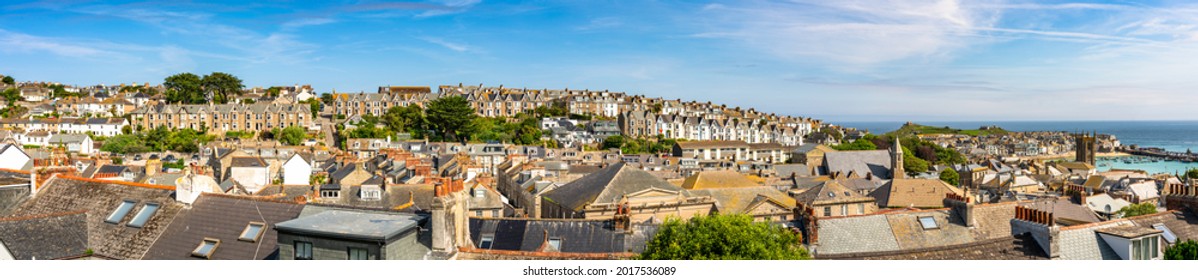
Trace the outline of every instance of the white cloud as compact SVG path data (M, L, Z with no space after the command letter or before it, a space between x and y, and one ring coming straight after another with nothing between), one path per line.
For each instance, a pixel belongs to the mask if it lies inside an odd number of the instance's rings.
M418 38L425 41L445 48L457 52L464 52L471 51L474 49L467 45L458 43L448 42L443 39L434 37L422 37Z
M93 58L104 55L113 55L113 53L103 50L78 44L71 43L64 40L30 35L22 33L11 32L6 30L0 29L0 51L40 52L41 51L48 52L57 55L78 58Z

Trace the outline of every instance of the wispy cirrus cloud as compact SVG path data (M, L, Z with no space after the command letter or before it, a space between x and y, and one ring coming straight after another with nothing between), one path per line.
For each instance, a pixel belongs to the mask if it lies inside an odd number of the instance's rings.
M438 37L420 37L419 39L442 47L456 52L465 52L474 51L474 48L465 44L450 42Z

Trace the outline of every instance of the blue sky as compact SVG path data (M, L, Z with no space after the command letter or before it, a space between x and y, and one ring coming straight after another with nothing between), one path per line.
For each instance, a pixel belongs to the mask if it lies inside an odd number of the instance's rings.
M549 1L507 2L456 0L417 2L373 1L268 1L259 3L178 1L172 3L88 1L7 1L0 5L0 72L22 80L55 81L76 85L161 82L163 77L180 72L229 72L242 78L248 86L311 84L319 91L375 91L380 85L501 84L508 87L603 89L670 98L707 101L832 121L1011 120L1119 120L1198 119L1192 111L1198 101L1198 5L1183 1L1089 2L906 0L884 1Z

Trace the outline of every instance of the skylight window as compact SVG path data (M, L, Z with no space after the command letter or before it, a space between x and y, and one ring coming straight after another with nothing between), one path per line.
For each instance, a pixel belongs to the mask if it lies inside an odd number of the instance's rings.
M116 210L107 217L106 222L116 224L120 222L132 209L137 202L126 200L121 203Z
M482 236L478 247L482 249L489 249L493 246L494 237L490 235L486 235Z
M220 240L212 238L205 238L197 247L192 253L192 256L199 257L207 259L211 259L212 255L220 243Z
M127 226L139 228L144 226L160 207L160 204L149 203L144 205L141 209L131 221L127 225Z
M927 230L928 229L935 229L939 228L937 223L933 217L927 216L929 217L919 217L918 219L923 229Z
M265 224L258 222L250 222L240 235L239 240L243 241L252 242L256 242L260 239L264 232Z
M1163 236L1167 242L1171 244L1176 243L1177 239L1177 237L1168 227L1163 224L1154 224L1152 227L1155 229L1163 231Z
M560 251L561 245L561 238L551 238L548 240L548 244L551 249L556 251Z

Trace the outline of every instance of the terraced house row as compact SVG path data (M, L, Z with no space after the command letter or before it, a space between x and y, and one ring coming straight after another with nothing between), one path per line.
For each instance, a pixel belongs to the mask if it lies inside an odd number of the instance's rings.
M623 93L601 91L579 90L518 89L498 87L464 86L439 86L437 93L433 93L429 87L380 87L378 94L360 93L334 93L333 113L348 116L368 114L381 116L389 107L415 105L423 107L426 102L447 96L462 96L472 105L478 115L488 117L513 117L520 113L532 111L538 107L551 105L554 101L566 102L569 112L573 114L609 117L615 118L621 111L626 111L632 104L626 102L627 96Z
M777 118L786 122L769 122L764 119L736 117L716 118L709 116L688 116L659 114L647 111L634 111L620 116L619 123L622 133L627 136L634 137L654 137L659 135L669 138L692 140L708 140L741 141L749 143L777 143L787 146L797 146L803 144L803 138L812 131L817 122L807 119Z
M199 104L195 105L169 104L159 104L139 107L131 113L132 126L146 129L154 129L158 127L166 127L176 129L188 128L198 130L206 127L210 133L222 134L227 131L257 131L294 126L304 127L309 130L320 130L319 126L312 116L309 106L305 104Z

